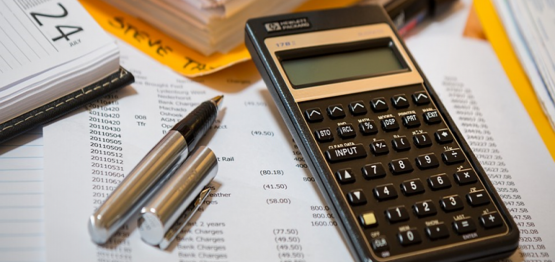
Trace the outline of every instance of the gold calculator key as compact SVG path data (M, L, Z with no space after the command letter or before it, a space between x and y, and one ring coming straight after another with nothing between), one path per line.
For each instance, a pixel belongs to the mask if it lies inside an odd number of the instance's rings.
M368 212L361 215L360 216L360 221L363 227L370 227L375 226L378 224L375 216L373 212Z

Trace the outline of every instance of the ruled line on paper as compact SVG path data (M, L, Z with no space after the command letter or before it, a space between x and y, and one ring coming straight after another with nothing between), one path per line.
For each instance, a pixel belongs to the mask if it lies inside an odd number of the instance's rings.
M43 156L42 131L38 129L6 142L0 145L0 192L0 262L33 262L45 261L44 240L43 169Z

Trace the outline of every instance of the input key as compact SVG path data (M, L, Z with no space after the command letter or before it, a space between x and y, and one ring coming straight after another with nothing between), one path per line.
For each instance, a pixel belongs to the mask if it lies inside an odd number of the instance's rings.
M367 154L365 150L365 147L361 144L355 144L355 145L338 148L327 150L325 153L326 157L329 162L337 162L346 161L359 158L363 158L367 156Z

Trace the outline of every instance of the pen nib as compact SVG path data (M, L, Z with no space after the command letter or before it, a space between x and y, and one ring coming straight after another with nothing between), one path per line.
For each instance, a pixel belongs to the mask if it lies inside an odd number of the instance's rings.
M222 95L218 96L217 96L211 99L211 100L218 108L219 109L220 107L221 102L222 104L223 98L224 96Z

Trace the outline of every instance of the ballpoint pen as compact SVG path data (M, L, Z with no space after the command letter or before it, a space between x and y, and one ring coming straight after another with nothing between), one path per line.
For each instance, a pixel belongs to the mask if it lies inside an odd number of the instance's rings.
M179 167L196 146L198 142L204 135L216 119L218 109L224 96L218 96L202 103L179 122L161 139L126 177L99 208L90 217L88 223L89 233L94 243L103 244L132 216L137 213L146 202L162 185L164 181L168 179L172 172Z
M138 222L141 238L147 243L154 245L159 245L161 249L166 249L169 245L178 235L208 196L212 189L208 185L216 175L218 168L217 158L213 152L207 147L200 146L176 171L168 181L163 186L159 191L141 210L142 215Z

